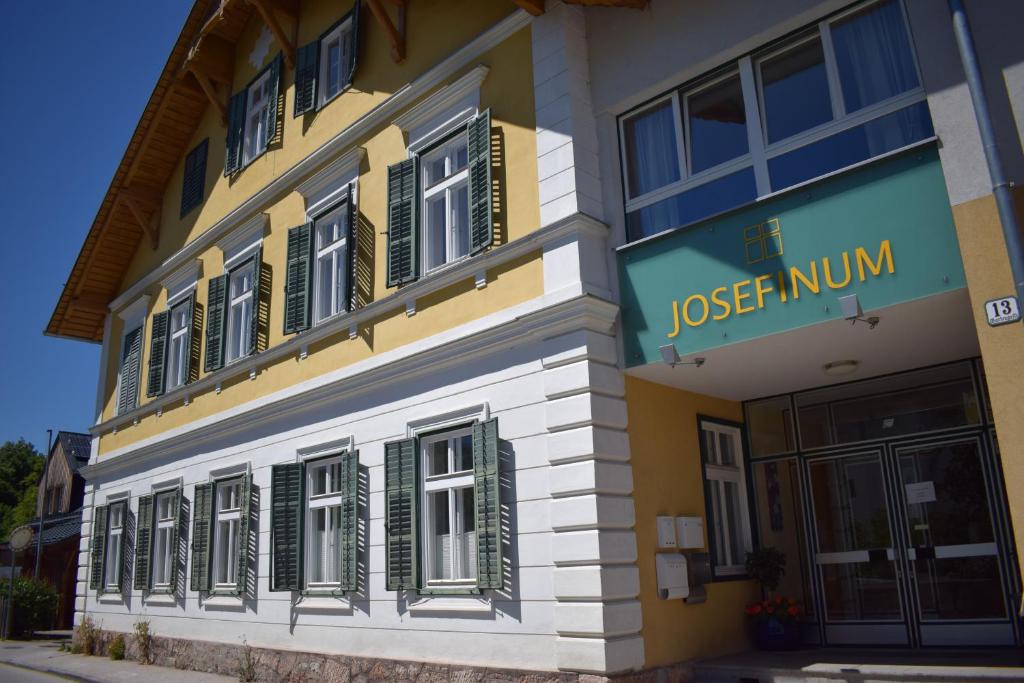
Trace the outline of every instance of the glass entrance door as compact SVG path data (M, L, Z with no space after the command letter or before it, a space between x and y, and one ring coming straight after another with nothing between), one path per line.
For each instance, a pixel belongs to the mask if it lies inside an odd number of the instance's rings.
M884 449L878 448L839 455L831 455L808 460L807 469L812 508L814 553L813 562L818 584L826 641L835 644L909 644L893 518L891 514L890 493L885 474Z
M966 437L958 440L894 447L894 455L898 471L905 544L904 552L908 564L914 615L917 621L922 645L1013 645L1014 635L1008 612L1005 578L993 516L991 490L982 443L978 437Z

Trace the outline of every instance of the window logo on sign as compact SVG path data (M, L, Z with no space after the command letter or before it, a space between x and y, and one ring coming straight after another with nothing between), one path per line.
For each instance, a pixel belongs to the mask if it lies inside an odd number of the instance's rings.
M780 222L776 217L763 223L757 224L744 228L743 235L747 265L759 263L783 255L783 249Z

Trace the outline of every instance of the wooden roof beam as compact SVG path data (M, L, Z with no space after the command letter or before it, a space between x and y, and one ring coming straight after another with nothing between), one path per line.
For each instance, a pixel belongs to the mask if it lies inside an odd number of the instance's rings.
M295 65L296 38L295 33L297 29L298 18L294 8L290 10L281 3L273 0L247 0L250 4L254 6L267 26L269 28L282 49L285 63L288 69L293 69ZM275 11L285 13L293 29L289 32L285 31L277 17Z
M212 34L199 37L189 51L184 64L184 69L205 74L210 80L231 85L234 75L235 46L227 40L217 35Z
M526 11L533 16L538 16L544 13L544 0L513 0L513 3Z
M218 111L222 125L226 127L228 122L227 101L227 97L220 94L216 85L209 80L205 73L190 69L192 75L213 106Z
M86 312L99 313L104 315L108 312L108 308L110 297L98 292L88 291L85 291L72 297L70 302L72 307Z
M391 45L391 56L394 62L399 63L405 60L406 52L405 38L406 34L406 0L390 0L398 7L398 28L392 21L387 11L381 4L381 0L365 0L374 16L386 33Z
M138 201L136 196L119 194L118 198L129 210L140 226L143 232L148 236L153 249L157 248L159 244L160 224L160 211L159 206L154 207L149 217L145 217L145 211Z

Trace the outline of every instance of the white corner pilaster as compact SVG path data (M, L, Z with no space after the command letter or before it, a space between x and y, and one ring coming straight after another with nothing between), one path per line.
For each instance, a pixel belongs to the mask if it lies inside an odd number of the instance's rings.
M565 6L560 0L548 0L545 14L534 19L532 26L532 52L535 98L541 227L577 213L583 213L603 220L596 126L589 89L589 65L584 14L582 8Z
M543 359L551 505L553 584L558 667L564 670L604 674L640 669L644 662L636 539L632 473L629 457L623 377L616 365L614 337L583 329L549 341L555 349Z

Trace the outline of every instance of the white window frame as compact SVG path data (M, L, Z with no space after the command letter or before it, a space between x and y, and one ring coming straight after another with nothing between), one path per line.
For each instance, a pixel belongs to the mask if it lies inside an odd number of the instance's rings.
M173 533L177 520L176 514L177 504L176 496L180 494L176 489L155 491L154 496L154 507L153 512L154 518L151 565L153 589L172 589L170 582L173 564L176 560L176 548L172 547ZM169 516L161 517L161 504L166 500L169 504ZM163 557L161 557L159 539L163 531L166 535L166 542L163 547ZM157 567L161 567L166 581L157 581Z
M468 137L464 130L455 129L448 138L420 155L418 160L420 176L424 181L419 191L419 198L421 217L421 272L425 274L439 270L469 257L470 247L467 233L466 254L456 254L455 247L453 197L463 187L467 187L466 226L468 234L470 217L468 190L469 178ZM445 256L443 262L432 267L428 267L428 256L431 244L428 221L430 216L428 209L429 201L444 193L445 213ZM444 158L445 176L429 187L425 186L426 169L429 162L439 159ZM454 172L453 166L458 155L458 149L465 147L467 164Z
M122 555L122 536L125 532L128 510L127 500L119 500L108 504L108 512L103 567L103 584L106 591L115 592L119 590L118 583L118 575L123 572L124 557ZM115 510L120 512L119 524L115 527L115 521L114 514Z
M759 53L745 56L725 66L721 75L695 85L678 88L619 117L620 160L626 200L625 214L630 213L753 165L758 200L795 186L775 188L771 186L768 170L769 160L926 100L921 73L909 20L903 0L895 0L900 7L918 79L918 87L876 103L851 114L846 114L831 38L831 26L852 15L888 0L869 0L820 21L805 34ZM760 63L801 43L819 37L822 43L833 113L833 120L768 145L760 75ZM683 134L684 111L680 100L735 74L738 69L746 113L749 154L725 162L692 175L688 174L689 149ZM677 153L680 172L679 180L634 198L630 190L625 125L628 120L667 100L672 99L676 126ZM842 169L838 169L798 184L812 183Z
M190 349L186 346L185 339L188 337L192 321L186 316L183 326L179 330L174 329L176 319L185 309L185 301L176 304L169 309L169 327L167 357L167 369L166 382L168 391L183 385L189 380L185 373ZM175 353L175 344L180 344L179 352Z
M249 340L251 332L252 316L256 314L253 308L253 293L257 284L254 279L255 275L255 263L253 259L247 259L228 271L225 349L225 364L232 363L248 356ZM240 295L232 296L233 288L236 278L243 279L247 271L251 281L251 287ZM235 317L241 315L242 321L236 333Z
M311 592L333 592L341 586L341 571L340 548L335 548L333 556L337 559L335 569L339 574L338 581L311 581L315 560L313 556L314 512L325 509L326 518L330 521L330 509L336 507L341 510L343 493L340 489L340 482L331 482L330 477L331 465L340 465L343 453L333 457L319 458L305 463L306 486L306 517L304 583L307 590ZM327 488L328 492L323 494L314 494L314 483L317 470L327 467L328 484ZM335 491L331 491L332 485L339 488ZM340 480L340 468L337 472ZM325 574L327 569L323 568Z
M349 278L353 276L349 271L349 255L347 237L350 228L347 224L350 198L346 195L345 199L313 218L314 244L313 312L314 324L318 324L348 311ZM320 296L322 279L324 275L321 271L321 258L331 256L328 268L332 281L330 311L325 315L321 315L321 303ZM339 239L325 246L321 246L320 233L320 222L344 216L344 224ZM338 282L334 282L334 274L338 272L338 259L342 260L343 285L339 296Z
M352 22L350 17L331 30L320 39L318 84L322 84L317 88L318 108L322 107L342 93L345 89L347 75L343 71L349 60L349 56L352 49L352 34L351 30ZM331 94L327 93L329 67L328 58L330 46L336 41L339 46L338 89Z
M212 583L215 591L236 589L237 584L237 570L239 549L237 528L241 521L242 502L241 498L243 487L242 476L220 479L214 482L214 528L212 550ZM230 487L237 487L237 507L222 508L222 492ZM219 576L222 553L226 555L226 577ZM228 522L227 534L221 531L221 522ZM219 581L223 578L232 580Z
M467 470L453 471L459 443L462 437L473 434L472 426L465 426L420 437L421 479L420 484L423 516L422 529L423 575L424 585L428 588L445 588L476 587L476 566L470 566L469 558L463 558L455 541L456 534L467 533L460 530L464 527L456 494L467 488L474 489L475 475L470 452L471 467ZM434 509L430 502L430 494L448 491L448 525L450 541L450 576L459 578L445 579L431 578L435 560L433 542ZM448 472L444 474L428 475L430 447L440 441L448 441ZM452 443L456 443L456 450L451 447ZM467 575L470 568L473 575Z
M713 554L712 561L715 576L741 575L745 573L745 557L731 557L731 543L733 534L739 533L742 547L746 553L752 551L753 547L746 477L746 460L742 435L740 428L711 420L701 420L699 437L706 456L703 462L704 477L707 487L717 487L719 507L714 507L714 499L709 496L706 502L710 515L708 534L714 541L715 555L721 554L726 561L720 565ZM725 493L725 483L736 484L740 510L739 529L731 529L726 522L729 518ZM719 439L722 434L732 440L735 461L733 465L720 465ZM715 437L709 445L705 433L712 433Z
M268 68L262 72L247 89L243 143L243 165L246 165L265 152L269 143L269 136L267 132L272 108L276 103L270 103L270 79L272 70ZM262 95L262 99L256 99Z

